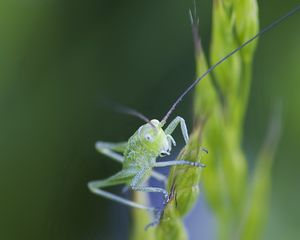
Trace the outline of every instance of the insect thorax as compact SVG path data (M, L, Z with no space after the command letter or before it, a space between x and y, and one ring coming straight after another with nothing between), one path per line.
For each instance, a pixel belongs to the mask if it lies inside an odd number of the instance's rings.
M156 152L146 147L139 137L139 135L138 130L128 141L127 147L124 153L124 158L123 169L126 168L133 168L131 167L138 168L143 168L148 166L151 167L154 165L155 161L159 154L159 153Z

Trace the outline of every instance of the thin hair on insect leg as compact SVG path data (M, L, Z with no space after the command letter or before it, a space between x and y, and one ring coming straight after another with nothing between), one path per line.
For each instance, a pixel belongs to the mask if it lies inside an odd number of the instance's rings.
M184 97L186 95L205 77L211 72L219 65L234 54L252 42L257 38L265 33L269 31L289 17L296 13L296 12L300 10L300 5L297 5L296 7L291 10L286 14L280 17L264 28L256 34L241 45L222 58L213 65L203 74L198 78L179 96L171 107L163 118L161 122L162 124L166 124L165 123L178 104L179 104Z

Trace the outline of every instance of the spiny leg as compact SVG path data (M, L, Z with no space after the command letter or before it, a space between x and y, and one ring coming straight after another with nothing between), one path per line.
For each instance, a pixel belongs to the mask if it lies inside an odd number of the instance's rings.
M166 176L156 171L152 170L151 177L152 177L159 181L163 182L166 187L167 181L168 180ZM129 187L130 186L125 186L122 191L123 193L127 191L128 191Z
M127 142L113 143L107 142L97 141L95 145L95 148L101 153L111 158L112 159L122 163L123 161L123 156L120 154L118 153L123 153L125 150L127 146Z
M145 169L140 170L132 180L130 184L130 186L133 190L138 191L150 193L151 192L155 192L162 193L164 197L163 206L163 208L158 210L153 222L148 225L151 226L155 225L159 222L164 208L167 204L169 200L169 196L168 192L164 189L156 187L141 186L141 183L142 185L144 179L152 169L147 168L143 168Z
M164 196L164 203L165 205L168 200L168 193L165 189L157 187L155 187L141 186L146 176L150 174L149 173L151 170L151 168L144 168L138 172L134 177L131 182L130 185L131 188L136 191L147 192L155 192L162 193Z
M155 163L154 167L165 167L169 166L184 165L195 167L205 167L205 165L197 162L188 161L184 160L175 160L173 161L157 162Z
M152 170L151 176L157 180L163 182L165 184L167 184L167 177L164 175L156 171Z
M120 154L118 153L123 153L125 150L127 146L127 142L123 142L115 143L107 142L97 141L95 145L96 149L101 153L118 162L123 163L124 159L124 157ZM166 185L167 180L166 176L158 172L154 171L152 171L152 177L153 177L159 181L161 181L165 183Z
M136 173L136 171L128 170L123 170L109 178L104 180L100 180L92 181L88 183L88 186L91 192L95 193L95 194L103 197L123 204L132 207L147 210L152 212L155 211L155 208L149 207L124 198L118 196L109 192L102 190L101 188L117 185L121 184L125 184L129 182Z
M187 128L185 122L185 120L179 116L177 116L168 126L165 130L166 135L171 135L179 123L180 123L181 129L185 142L186 143L188 143L189 138Z
M155 220L155 221L152 222L145 227L146 231L149 227L152 227L158 225L163 218L165 209L167 207L167 203L163 208L163 209L160 210L159 215ZM171 186L169 195L169 199L168 203L173 200L175 200L175 205L177 209L177 195L176 190L175 181L173 181Z
M146 230L149 227L157 225L160 221L162 217L164 210L167 205L169 201L169 196L168 192L164 189L156 187L138 186L131 186L132 189L136 191L139 191L149 193L153 193L157 192L158 193L162 193L164 198L163 205L163 207L161 208L156 209L155 216L154 214L154 219L151 223L146 226Z
M163 208L158 208L156 213L154 216L154 221L147 225L145 229L146 229L149 227L157 225L159 223L165 207L167 204L169 200L169 196L168 192L164 189L157 187L155 187L141 186L146 176L150 174L148 173L153 169L149 168L143 168L138 172L132 180L130 184L130 186L133 190L138 191L149 193L153 193L157 192L158 193L162 193L164 197L163 206Z

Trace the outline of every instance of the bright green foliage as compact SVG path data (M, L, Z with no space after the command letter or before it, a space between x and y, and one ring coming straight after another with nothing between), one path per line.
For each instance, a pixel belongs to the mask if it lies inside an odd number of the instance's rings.
M200 144L208 149L209 153L204 159L207 166L204 170L179 166L172 167L168 180L167 188L169 192L174 191L174 200L166 207L164 215L160 224L156 230L156 237L160 240L166 239L181 240L187 239L182 219L193 207L199 196L199 184L202 179L206 199L217 221L218 233L218 239L230 240L235 239L258 239L262 236L262 232L268 211L268 198L270 190L270 175L273 157L279 137L279 124L272 125L257 161L253 174L249 171L246 157L242 149L243 125L248 99L251 80L251 70L256 41L236 53L216 68L213 72L215 83L212 82L212 75L208 76L195 87L194 108L195 124L189 142L183 149L177 158L198 162L203 160ZM258 32L258 8L256 0L213 0L212 37L210 52L211 65L215 63L253 36ZM193 20L193 32L195 44L197 76L201 76L208 68L207 59L203 51L198 33L197 26ZM277 116L275 120L281 118Z
M177 205L176 210L181 217L185 216L191 209L194 205L198 198L200 191L199 184L201 176L203 169L195 168L188 168L185 166L176 166L171 169L169 176L168 187L168 191L171 191L172 186L175 186L176 197ZM180 159L184 159L190 161L195 161L199 162L204 163L202 155L206 153L206 149L202 149L199 143L199 137L197 134L193 134L190 138L190 142L180 153L177 158Z
M244 1L239 0L235 0L232 2L234 10L234 15L235 21L234 19L235 31L237 40L240 44L246 41L256 34L259 29L258 8L256 0L250 0ZM241 50L242 59L247 63L252 62L253 55L256 45L257 44L253 43L246 48Z
M245 205L245 196L247 188L247 165L245 157L241 149L241 139L243 123L243 117L246 107L245 97L241 94L249 89L243 89L246 85L243 81L250 81L249 70L252 66L243 62L242 51L238 51L231 59L227 61L214 71L214 76L219 87L222 101L217 103L214 108L214 111L208 120L203 132L203 143L210 151L207 161L211 164L204 176L204 183L206 195L209 203L214 210L219 224L219 233L220 239L230 239L239 234L241 219ZM236 8L239 4L232 1L224 1L216 0L213 6L213 26L211 52L211 58L213 63L241 44L238 40L235 34L236 28L236 12L243 8ZM242 21L246 21L248 16L257 16L257 11L245 13ZM246 48L249 57L249 48ZM201 63L196 64L201 68ZM252 53L254 49L252 46Z
M207 200L217 219L219 230L219 239L259 239L267 214L267 203L270 186L270 174L272 158L275 148L263 146L262 154L258 158L253 177L249 180L249 172L245 155L241 147L242 141L244 116L247 108L253 56L255 45L255 41L237 53L216 69L213 74L219 89L217 101L214 94L210 95L199 94L204 84L199 84L196 89L195 106L208 102L214 102L213 110L207 117L206 122L201 121L208 111L199 109L195 110L197 122L202 129L202 144L210 150L207 159L208 166L203 175L204 190ZM240 45L258 32L258 13L257 4L255 0L235 1L214 0L213 5L213 20L212 41L210 55L212 64ZM205 57L196 52L197 70L201 73L207 69ZM206 91L217 92L213 85L208 85ZM278 140L278 135L273 137Z
M223 57L231 51L239 46L233 34L234 24L234 17L232 13L232 5L230 1L226 1L226 5L222 0L213 0L213 12L212 21L213 27L212 31L211 54L211 62L214 63ZM216 80L225 99L231 98L235 96L229 93L236 93L238 90L238 86L241 68L240 51L228 59L215 70L214 73Z
M177 240L182 240L187 239L186 233L182 219L192 208L198 199L199 193L200 193L199 184L201 177L201 172L204 170L200 168L188 168L184 166L175 166L171 168L168 180L168 187L167 185L168 192L172 194L172 191L174 191L174 198L167 206L164 212L163 218L156 231L157 235L157 239L162 240L168 239ZM202 149L199 144L199 132L190 136L190 142L182 150L176 159L184 159L190 161L194 161L203 163L203 154L206 154L207 149Z
M272 161L274 157L274 154L278 145L278 141L280 136L281 124L280 112L276 111L273 115L269 125L267 135L264 142L263 146L259 155L258 155L256 167L252 181L249 187L249 191L247 196L247 200L246 204L247 208L244 212L245 214L245 221L243 231L241 234L242 238L248 240L254 239L258 239L261 235L267 218L269 207L269 200L271 180L271 173Z
M215 107L218 100L217 92L215 90L210 75L208 75L204 81L202 81L200 85L196 86L195 90L194 101L194 114L196 117L196 125L202 125L211 114L214 110ZM201 44L201 40L198 33L198 27L193 20L192 27L195 47L196 67L196 76L200 76L206 72L208 68L207 65L207 61L204 54Z

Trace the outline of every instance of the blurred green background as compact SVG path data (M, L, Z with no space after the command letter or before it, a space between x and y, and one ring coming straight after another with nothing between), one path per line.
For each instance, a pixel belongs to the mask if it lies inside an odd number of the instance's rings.
M117 141L126 140L138 127L141 122L133 118L115 113L108 107L103 107L103 101L113 101L138 109L151 118L161 118L175 99L194 77L194 55L188 11L193 1L174 0L156 1L124 1L94 0L79 1L37 0L0 0L0 184L1 188L0 205L0 239L124 239L130 220L126 208L93 195L87 189L86 184L89 180L108 177L119 169L119 165L95 152L94 147L95 140ZM300 239L299 219L300 213L299 137L300 133L299 90L300 14L297 14L260 39L255 59L253 83L245 128L245 148L250 157L256 155L262 141L272 108L280 99L283 103L284 123L282 139L273 167L273 184L270 219L265 234L265 239ZM294 0L259 1L261 26L265 26L297 4ZM197 1L200 18L200 30L206 51L209 45L211 4L209 0ZM181 103L176 112L187 120L188 126L192 124L191 95Z

